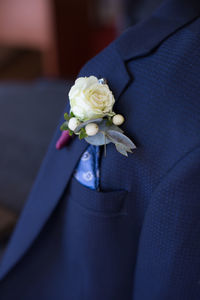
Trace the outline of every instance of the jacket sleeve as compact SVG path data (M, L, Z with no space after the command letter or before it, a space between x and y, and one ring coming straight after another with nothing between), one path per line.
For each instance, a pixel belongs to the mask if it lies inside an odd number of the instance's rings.
M141 232L136 266L134 278L133 300L199 300L200 298L200 147L196 147L176 164L161 181L154 192L146 212L144 221Z

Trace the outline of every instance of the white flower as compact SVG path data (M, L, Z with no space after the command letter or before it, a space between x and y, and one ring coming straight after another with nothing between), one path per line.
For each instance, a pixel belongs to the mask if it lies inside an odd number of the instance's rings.
M89 77L81 77L76 80L74 86L70 89L69 96L71 111L79 120L84 121L96 118L100 118L106 116L110 116L114 115L113 111L112 111L115 100L113 95L107 84L101 84L95 76L91 76Z

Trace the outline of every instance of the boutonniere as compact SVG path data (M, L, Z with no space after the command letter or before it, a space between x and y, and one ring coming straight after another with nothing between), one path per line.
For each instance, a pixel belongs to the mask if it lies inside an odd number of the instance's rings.
M117 114L112 110L115 103L115 99L105 79L99 79L94 76L89 77L81 77L76 80L69 92L70 112L64 114L65 122L61 125L61 130L65 132L71 136L76 134L81 139L85 139L90 144L98 146L104 145L106 150L106 145L112 142L115 146L117 151L126 156L128 156L128 152L132 153L132 150L136 148L135 144L124 134L122 129L118 127L124 123L124 118L121 114Z

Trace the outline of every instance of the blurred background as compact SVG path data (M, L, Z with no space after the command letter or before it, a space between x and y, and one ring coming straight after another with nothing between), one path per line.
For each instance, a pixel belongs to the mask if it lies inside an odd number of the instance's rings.
M161 2L161 0L0 0L0 141L0 241L6 240L16 221L33 183L55 128L66 104L68 88L84 63L104 48L127 28L147 18Z
M93 56L101 50L115 38L127 27L134 24L147 17L162 0L53 0L0 0L0 79L5 80L9 79L28 80L40 77L44 77L72 79L76 76L80 68L89 58Z

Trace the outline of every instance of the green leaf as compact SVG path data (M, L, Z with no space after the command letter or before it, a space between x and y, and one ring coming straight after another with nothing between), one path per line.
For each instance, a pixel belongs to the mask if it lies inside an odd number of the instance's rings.
M121 132L122 134L123 132L123 130L117 126L113 124L109 125L105 124L108 122L105 120L101 123L101 130L105 130L103 131L108 132L108 130L112 130Z
M68 122L66 121L61 125L60 130L62 131L69 130L68 126Z
M122 133L118 131L112 130L108 130L106 133L107 137L115 144L121 144L128 150L137 148L136 147L136 145L126 136Z
M89 136L84 139L90 144L94 145L99 146L111 143L111 141L105 136L105 132L103 132L99 131L96 135L92 136Z
M70 117L67 112L66 114L65 112L64 117L66 121L69 121L70 119Z
M109 126L110 126L114 123L112 123L112 119L110 118L109 117L106 121L106 125Z
M70 114L70 118L75 117L74 113L71 111Z
M86 132L85 128L81 128L80 132L79 137L80 140L87 137L88 136Z
M71 130L69 129L68 129L70 137L71 136L75 133Z
M100 130L107 132L109 130L113 130L118 131L122 133L123 133L123 130L117 126L113 124L109 125L109 126L106 124L107 120L103 120L99 125Z
M120 128L115 125L107 126L106 124L106 120L101 120L103 121L98 124L99 126L99 131L96 135L92 136L88 136L88 137L84 139L89 143L93 145L96 145L100 146L106 144L108 144L112 142L106 135L107 131L111 129L116 130L120 132L123 132Z
M123 145L119 144L115 144L117 151L123 155L127 157L128 157L128 155L126 149Z

